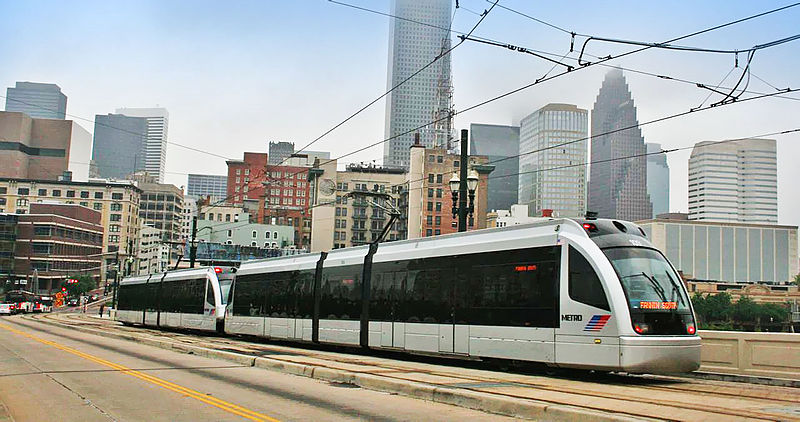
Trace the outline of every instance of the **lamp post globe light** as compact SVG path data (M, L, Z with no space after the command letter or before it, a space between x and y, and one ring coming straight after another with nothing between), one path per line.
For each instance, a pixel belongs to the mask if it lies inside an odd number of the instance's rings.
M476 169L468 169L468 130L462 130L460 144L460 165L459 172L452 175L448 184L451 190L453 203L452 207L453 217L458 219L457 227L459 232L463 232L467 231L467 215L472 216L474 212L474 204L475 192L479 183L479 177Z

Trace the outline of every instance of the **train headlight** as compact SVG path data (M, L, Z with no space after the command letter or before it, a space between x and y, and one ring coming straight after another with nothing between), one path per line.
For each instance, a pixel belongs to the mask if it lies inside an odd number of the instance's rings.
M650 330L650 326L649 324L641 323L635 323L634 326L634 330L639 334L645 334L649 332Z
M690 323L686 324L686 329L687 333L691 335L695 335L696 333L696 328L694 324L695 323Z

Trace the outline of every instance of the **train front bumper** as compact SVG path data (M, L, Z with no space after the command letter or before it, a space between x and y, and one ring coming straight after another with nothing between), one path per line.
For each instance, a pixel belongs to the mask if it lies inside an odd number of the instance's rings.
M621 336L620 341L620 365L622 371L633 373L682 373L694 371L700 367L701 349L701 338L697 336Z

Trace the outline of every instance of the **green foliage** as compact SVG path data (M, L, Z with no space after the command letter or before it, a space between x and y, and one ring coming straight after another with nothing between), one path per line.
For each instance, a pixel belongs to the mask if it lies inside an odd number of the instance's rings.
M800 273L798 273L794 278L794 283L798 285L800 285Z
M67 277L69 279L77 279L78 283L63 284L67 288L67 292L69 296L78 296L96 288L96 284L94 280L91 276L85 275L75 275Z
M761 306L755 303L752 299L747 296L743 296L734 304L733 309L732 316L735 321L739 323L756 323L761 312Z
M691 298L700 329L725 330L760 330L764 326L770 325L772 329L787 322L789 314L787 305L771 303L761 304L757 303L748 296L741 296L737 303L732 303L730 294L723 292L713 295L704 296L697 292Z

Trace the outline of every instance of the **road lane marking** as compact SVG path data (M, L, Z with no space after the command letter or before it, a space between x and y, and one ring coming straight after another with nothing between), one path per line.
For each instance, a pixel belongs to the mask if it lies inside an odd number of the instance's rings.
M162 379L106 360L58 343L40 338L36 336L16 329L4 324L0 324L0 328L6 329L11 332L80 357L99 364L110 367L119 372L135 377L163 388L195 399L202 402L253 421L279 422L279 420L271 417L214 397Z

